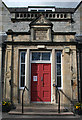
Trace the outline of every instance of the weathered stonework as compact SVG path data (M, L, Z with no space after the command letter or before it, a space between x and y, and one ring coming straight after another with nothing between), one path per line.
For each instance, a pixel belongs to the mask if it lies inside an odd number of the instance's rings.
M21 41L30 41L30 35L16 35L18 36L13 36L13 40L16 41L20 42Z
M53 37L53 41L56 42L68 42L75 41L75 36L73 35L54 35Z
M61 49L63 54L62 55L62 67L63 65L62 69L63 73L62 72L63 78L63 89L62 87L63 91L67 94L65 95L69 96L71 99L77 99L77 92L74 91L77 91L77 77L76 62L75 60L76 56L76 48L75 46L71 47L73 46L68 46L73 52L72 57L71 59L71 54L68 54L64 52L64 47L58 46L59 47L51 46L46 46L46 49L52 49L52 76L53 76L52 79L52 103L55 102L55 93L53 85L56 81L55 80L55 63L54 65L55 61L55 50ZM26 83L29 89L29 95L26 91L25 93L25 97L26 95L24 102L25 100L25 104L26 103L30 102L30 93L31 89L30 84L30 79L29 79L31 74L30 73L29 65L30 61L29 62L30 58L29 59L30 55L30 54L29 50L34 49L36 50L37 48L37 46L35 46L35 49L34 46L27 46L29 47L21 46L14 46L14 63L13 68L14 66L13 70L14 74L13 72L13 101L16 103L18 103L19 99L21 103L22 91L23 90L18 90L19 82L19 50L24 49L26 49L28 54L27 55L27 62L28 66L27 71L28 75L27 73L27 83ZM9 81L11 77L11 73L10 75L8 72L9 71L10 71L10 64L8 64L7 66L6 64L7 72L5 73L8 73L6 76L5 77L6 81L6 85L9 86ZM61 103L63 103L68 102L68 101L61 93ZM75 80L74 81L76 86L73 87L73 98L72 97L72 92L71 79ZM6 53L6 55L8 58L7 63L12 63L8 61L9 59L10 61L10 51L8 51L9 50L10 50L8 46L7 55ZM6 88L6 97L9 98L7 95L8 95L11 93L7 93L11 90L7 91L7 86ZM73 72L71 71L71 67L73 64ZM67 77L68 75L69 72L69 77ZM75 77L73 76L74 74L75 76ZM72 59L73 58L75 59Z
M38 29L34 31L34 40L43 40L43 41L48 39L47 36L47 30L41 29L43 30L40 29Z
M10 82L9 82L11 79L11 56L12 52L10 51L12 51L12 47L8 45L6 50L5 59L6 57L5 64L5 70L4 74L5 72L4 77L4 96L5 98L10 100L10 90L11 92L10 87ZM8 88L8 86L9 86L9 87Z
M24 98L24 103L26 104L31 102L31 52L34 51L50 51L51 53L51 103L56 103L56 88L52 85L57 83L56 82L56 51L61 51L62 53L62 58L61 56L62 62L62 70L61 68L62 74L61 72L62 78L62 86L61 90L72 100L77 100L78 96L77 89L77 58L76 53L77 51L75 38L75 34L80 34L80 27L79 20L81 20L81 18L79 14L79 8L74 12L76 13L67 12L67 18L64 17L64 13L62 13L63 15L62 19L60 13L58 18L58 13L56 13L56 17L54 18L53 19L54 14L54 12L52 17L48 19L47 17L42 14L39 16L34 20L30 19L29 21L25 19L15 18L15 13L10 13L9 9L3 4L3 17L3 26L2 24L3 31L7 33L7 39L5 39L5 62L4 81L4 98L11 99L11 87L10 80L13 79L13 89L12 87L13 91L12 99L15 104L21 103L22 101L22 93L23 89L20 89L19 85L20 67L20 51L25 50L26 52L26 85L29 90L29 92L25 91ZM69 100L61 93L61 104L70 104ZM13 67L13 78L12 77L12 72L11 68ZM73 80L73 87L71 84L71 80ZM72 20L72 19L76 22L74 24ZM13 63L12 60L12 54L13 56ZM49 18L51 14L49 12ZM71 17L72 14L72 18Z

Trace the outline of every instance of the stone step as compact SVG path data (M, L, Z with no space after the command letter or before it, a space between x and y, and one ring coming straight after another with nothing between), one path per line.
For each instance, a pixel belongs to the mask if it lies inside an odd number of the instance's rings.
M32 104L27 104L23 106L26 107L55 107L53 106L57 107L59 105L57 104L51 104L39 103L30 103ZM17 107L21 107L21 104L18 104Z
M25 107L23 108L25 112L57 112L58 111L58 107ZM60 107L61 111L65 112L69 111L63 107ZM22 107L18 108L18 106L15 111L22 111Z
M62 106L60 106L60 111L62 112L58 113L58 105L57 104L53 105L55 104L31 104L29 105L24 105L24 113L23 114L26 115L31 115L38 116L36 115L43 116L53 116L60 115L58 116L63 115L61 116L66 115L75 115L71 112L70 112ZM22 107L21 105L17 105L16 109L10 111L9 114L16 115L22 115Z
M59 110L55 109L24 109L24 112L57 112ZM67 110L63 109L62 108L61 112L67 112ZM19 109L14 110L17 111L21 112L23 110Z
M57 112L58 110L58 105L57 104L53 105L52 104L46 105L42 105L44 104L40 105L42 104L30 104L32 105L28 105L24 106L24 111L26 112L30 112L28 111L32 112L36 112L34 111L39 112ZM21 105L19 106L20 105L17 106L15 111L21 111L22 107ZM67 111L67 109L66 109L62 106L60 106L61 111Z
M34 116L73 116L75 115L71 112L59 112L61 113L55 112L25 112L22 114L22 112L16 111L18 112L14 111L10 111L9 114L12 115L23 115Z

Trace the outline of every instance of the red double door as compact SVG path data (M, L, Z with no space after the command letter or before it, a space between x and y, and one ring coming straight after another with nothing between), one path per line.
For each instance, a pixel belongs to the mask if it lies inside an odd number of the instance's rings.
M51 64L44 64L38 63L40 64L36 63L32 63L31 66L31 101L34 102L50 102L51 100Z

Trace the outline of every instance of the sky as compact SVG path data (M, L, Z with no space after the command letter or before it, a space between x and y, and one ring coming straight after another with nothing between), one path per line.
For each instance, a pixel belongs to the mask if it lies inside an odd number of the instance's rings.
M50 6L61 7L70 8L68 7L72 8L77 6L81 0L1 0L9 7L22 7L35 6L42 6L40 5L45 6Z

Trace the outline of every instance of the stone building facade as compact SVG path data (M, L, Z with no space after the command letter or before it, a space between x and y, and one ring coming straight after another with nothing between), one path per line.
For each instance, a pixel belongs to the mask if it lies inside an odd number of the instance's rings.
M76 40L78 44L77 45L77 67L78 69L77 70L78 74L77 72L78 76L78 100L82 102L82 1L77 7L75 10L76 10L76 16L78 13L78 19L76 20L80 23L78 24L77 25L77 31L78 31L76 35Z
M57 101L56 94L56 89L55 85L57 85L58 89L62 90L61 95L61 104L66 104L70 103L68 99L66 98L68 98L73 101L77 101L78 99L78 89L77 68L77 46L76 35L79 34L79 26L80 28L79 21L79 15L78 10L79 6L77 9L73 8L60 8L52 7L44 6L46 7L39 6L41 7L35 6L29 6L26 8L8 8L3 2L2 4L2 22L3 20L2 29L3 31L6 35L5 39L3 43L3 50L2 69L3 67L2 73L3 71L2 80L2 85L3 99L8 99L15 103L16 104L21 103L22 97L22 92L25 85L29 90L30 91L25 91L24 98L24 100L25 104L33 102L37 102L54 103L54 105ZM78 30L77 27L77 23L78 25Z

